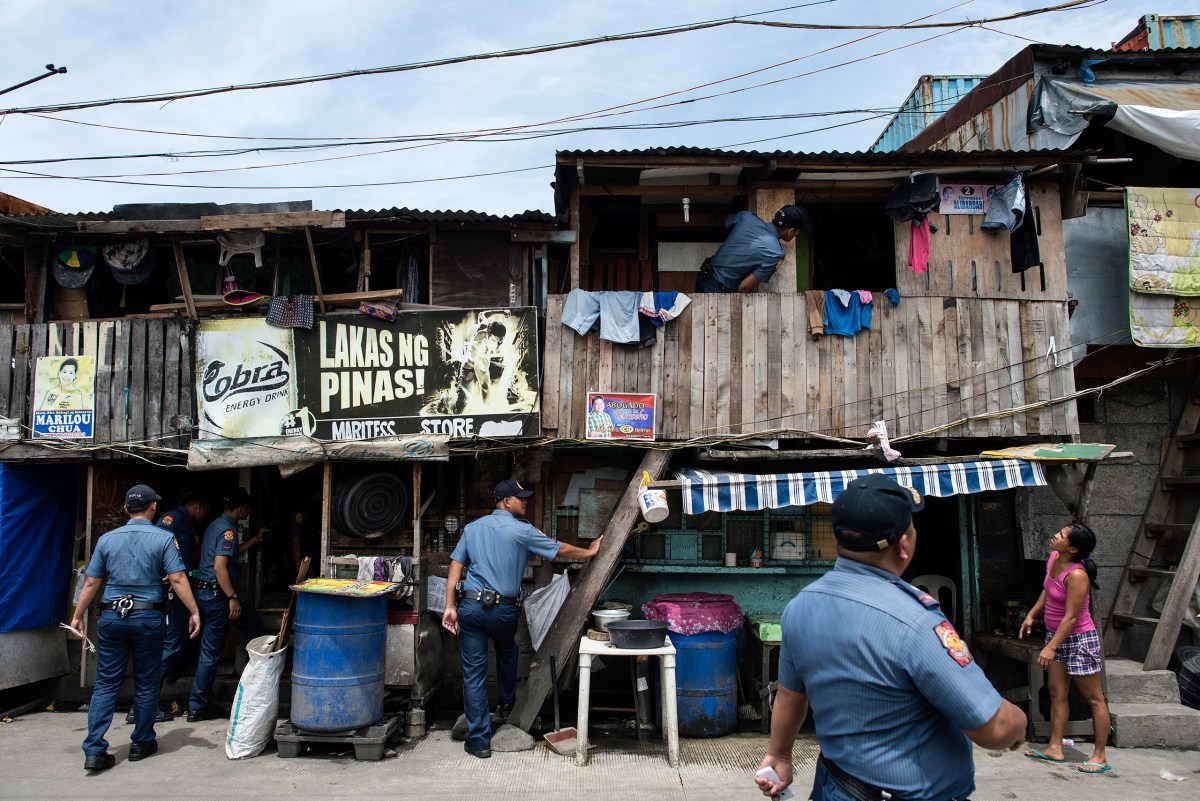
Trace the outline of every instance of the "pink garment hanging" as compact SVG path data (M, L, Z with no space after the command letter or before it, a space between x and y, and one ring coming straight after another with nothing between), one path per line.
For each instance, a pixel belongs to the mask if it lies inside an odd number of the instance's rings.
M873 302L873 294L867 290L859 289L861 290L855 290L859 297L861 303L868 304Z
M927 273L929 263L931 231L927 217L923 217L918 221L914 221L911 230L908 263L914 273Z

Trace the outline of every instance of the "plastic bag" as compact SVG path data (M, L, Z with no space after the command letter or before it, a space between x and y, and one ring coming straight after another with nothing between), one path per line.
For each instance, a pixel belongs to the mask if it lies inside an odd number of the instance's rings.
M524 601L523 606L532 644L535 651L539 648L569 593L570 586L566 570L564 572L553 577L549 584L530 594Z
M280 678L284 668L287 646L278 651L271 651L277 635L266 635L254 639L247 646L249 661L242 674L232 708L225 746L226 756L231 760L257 756L273 738L278 710Z

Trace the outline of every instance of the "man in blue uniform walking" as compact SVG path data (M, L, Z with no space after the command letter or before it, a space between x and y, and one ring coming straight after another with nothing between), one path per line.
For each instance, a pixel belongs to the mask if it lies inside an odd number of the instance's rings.
M157 753L154 725L159 693L164 630L163 575L189 612L189 635L194 637L200 630L199 612L186 578L185 567L172 534L153 525L159 496L147 485L136 485L127 492L124 507L130 522L101 536L87 569L85 582L70 626L82 637L84 618L102 583L107 578L97 630L97 661L94 691L88 710L88 734L83 743L86 770L103 771L116 764L104 736L112 721L117 694L125 677L127 660L132 656L134 671L134 726L128 758L132 763Z
M816 801L952 801L966 799L975 787L971 741L988 749L1018 748L1027 725L1024 713L996 693L933 597L899 579L915 552L917 533L911 517L925 505L918 492L874 473L852 482L833 502L832 522L839 549L834 569L801 591L783 611L778 693L773 708L770 742L760 768L773 768L780 780L755 779L764 795L777 795L793 780L792 745L811 704L821 751L811 796Z
M741 211L729 216L725 224L729 232L724 242L713 256L703 264L695 286L697 292L714 293L752 292L760 285L768 282L786 257L781 243L793 241L800 231L811 232L811 225L804 209L794 205L787 205L778 210L769 224L749 211Z
M603 537L596 539L587 550L550 539L523 518L533 492L511 479L500 482L493 492L494 512L467 525L451 556L452 560L448 575L446 604L442 624L445 629L460 636L467 735L464 751L479 758L489 758L492 733L487 688L488 641L495 645L500 719L506 719L516 697L518 650L515 640L519 617L521 581L530 555L551 560L558 556L570 559L589 559L598 554ZM461 604L454 589L466 571Z
M200 655L189 698L187 722L196 722L221 717L225 714L210 705L217 664L223 654L225 638L230 622L246 616L240 628L261 631L261 622L253 609L242 605L236 590L240 555L264 539L267 529L260 529L256 536L240 543L238 522L249 517L251 510L251 498L244 488L238 487L224 497L224 513L208 525L204 535L195 583L197 602L206 619L200 644Z

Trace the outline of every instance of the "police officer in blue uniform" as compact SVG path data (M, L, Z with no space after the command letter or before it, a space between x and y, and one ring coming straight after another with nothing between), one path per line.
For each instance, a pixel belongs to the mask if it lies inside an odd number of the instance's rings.
M200 655L189 698L187 722L195 722L222 717L224 713L210 705L217 664L223 653L225 637L231 621L237 621L245 615L242 626L261 632L261 622L252 608L244 607L236 590L240 555L263 540L267 530L263 528L252 538L240 543L238 522L249 517L251 510L251 498L244 488L238 487L224 497L224 513L209 524L204 534L195 583L197 602L206 619L200 644Z
M97 630L97 661L94 691L88 710L88 734L83 743L86 770L103 771L116 764L104 736L111 723L117 695L125 676L127 660L132 656L134 672L134 709L135 721L128 758L132 763L157 753L154 724L159 695L164 628L163 575L189 612L189 635L195 637L200 627L199 612L186 578L185 567L177 545L170 533L153 526L159 496L148 486L139 484L127 491L124 508L130 522L101 536L86 571L86 579L70 627L83 637L84 616L107 578Z
M183 504L167 512L158 519L157 526L173 533L190 577L196 569L199 562L194 528L208 517L209 504L207 499L198 493L191 493L185 497ZM176 595L170 599L169 626L165 636L162 665L164 679L176 674L186 638L187 617L185 607Z
M715 254L702 265L695 287L697 292L712 293L746 293L769 281L786 257L781 243L793 241L800 231L811 232L811 225L804 209L794 205L786 205L777 211L769 224L749 211L739 211L729 216L724 225L730 230L725 240Z
M487 690L488 641L492 642L496 651L497 679L500 708L498 717L505 720L516 698L518 650L515 640L518 625L521 583L530 555L551 560L558 556L570 559L590 559L599 552L602 536L585 549L551 540L523 518L533 492L511 479L500 482L493 492L494 512L467 525L452 554L442 626L460 637L464 687L464 705L468 728L464 750L477 758L489 758L492 733ZM463 593L459 603L455 586L463 578Z
M802 590L783 611L778 692L773 711L770 742L760 768L773 768L780 780L755 779L764 795L776 795L793 780L792 745L811 704L821 753L810 798L816 801L945 801L966 799L975 787L971 741L987 749L1019 748L1027 722L1024 713L997 694L934 599L899 578L913 557L918 536L911 517L925 505L918 492L881 475L873 474L854 480L833 502L832 522L839 548L834 569Z

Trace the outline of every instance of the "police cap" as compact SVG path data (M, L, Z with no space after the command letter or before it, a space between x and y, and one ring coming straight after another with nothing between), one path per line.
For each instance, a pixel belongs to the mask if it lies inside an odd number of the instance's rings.
M885 549L908 530L914 512L924 508L924 500L916 490L899 484L890 478L879 474L869 474L851 482L835 500L832 507L832 523L835 535L840 545L852 551L873 551ZM854 538L842 535L842 531L858 533L863 538Z

